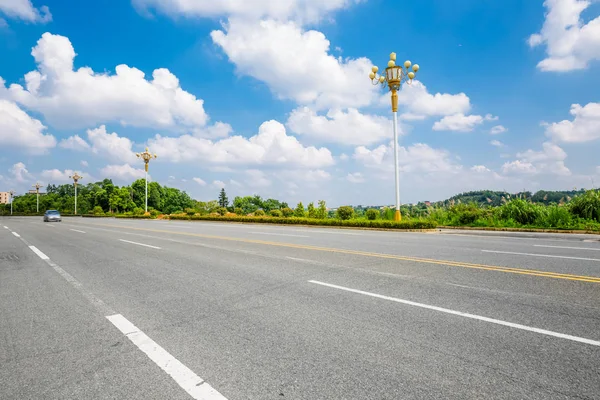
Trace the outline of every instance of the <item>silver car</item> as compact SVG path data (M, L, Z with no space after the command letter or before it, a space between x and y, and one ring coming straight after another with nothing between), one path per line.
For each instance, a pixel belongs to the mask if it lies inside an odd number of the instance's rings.
M47 210L44 215L43 220L45 222L51 222L56 221L61 222L61 216L58 210Z

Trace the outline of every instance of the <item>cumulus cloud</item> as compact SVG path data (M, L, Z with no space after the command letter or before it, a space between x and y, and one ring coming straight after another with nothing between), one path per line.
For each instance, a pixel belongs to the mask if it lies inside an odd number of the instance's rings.
M532 163L524 161L516 160L515 161L509 162L504 163L502 167L502 172L505 174L510 174L514 173L521 174L533 174L537 172L536 168L534 167Z
M41 176L48 181L55 182L67 182L72 181L70 177L74 175L74 171L70 169L63 170L63 171L56 169L49 170L42 170Z
M543 3L547 10L544 23L540 32L530 36L528 42L531 47L545 45L547 57L538 63L538 68L543 71L555 71L562 72L583 69L587 67L591 61L600 59L600 15L585 24L582 18L582 13L598 0L547 0Z
M435 122L432 129L435 131L450 131L469 132L473 130L475 126L480 125L487 121L497 120L498 118L488 114L486 116L474 115L465 115L461 113L457 114L446 116L439 121Z
M219 188L225 188L226 186L225 182L224 182L220 180L214 180L212 184L214 187Z
M14 180L19 183L23 183L33 178L33 177L29 172L26 167L26 165L22 162L18 162L13 165L9 170Z
M87 161L83 160L79 163L84 167L88 167L89 165Z
M546 142L542 144L542 150L538 151L530 149L524 152L518 153L516 156L517 160L510 162L506 162L502 167L502 171L506 174L516 173L527 174L550 174L562 176L567 176L571 175L571 171L566 166L564 161L567 157L566 153L562 148L555 144L550 142Z
M354 172L356 173L348 173L345 179L352 183L362 183L366 180L365 179L362 173L358 172Z
M314 111L307 107L301 107L293 110L286 124L293 132L321 142L334 142L352 145L369 145L387 139L391 136L392 124L388 118L360 113L357 109L350 108L345 112L341 110L331 110L325 115L319 115Z
M266 83L273 92L281 99L290 99L301 105L309 105L316 110L353 107L357 108L371 104L376 97L376 91L367 78L373 63L366 58L344 59L330 55L330 43L323 33L313 30L306 31L293 21L283 22L273 20L249 21L238 19L230 19L223 29L211 32L211 36L215 44L219 45L235 65L239 74L250 76Z
M361 0L257 0L250 1L244 0L196 0L192 1L182 0L132 0L135 7L141 11L154 10L173 17L181 16L188 17L209 17L232 16L256 20L264 17L284 20L292 19L302 22L317 22L327 14L360 2Z
M497 140L493 140L489 143L493 146L498 147L504 147L504 144L501 142Z
M55 137L49 134L45 134L46 127L38 120L31 117L14 103L10 101L0 99L0 147L7 148L22 148L31 153L43 153L56 146L56 141Z
M290 165L320 167L332 165L334 161L331 153L327 148L305 147L294 136L288 136L284 126L276 121L267 121L260 126L258 134L249 138L234 136L217 141L203 139L188 135L176 137L164 137L159 135L148 141L149 145L160 150L160 158L172 162L196 162L200 160L207 163L222 163L256 165Z
M141 178L145 177L145 173L144 169L139 169L135 168L128 164L118 165L108 165L101 169L100 171L103 177L105 177L121 181L127 182Z
M132 126L182 130L202 136L223 135L227 132L228 125L222 124L211 129L206 127L208 117L203 107L203 100L197 98L181 88L178 78L165 68L154 70L150 81L141 70L122 64L116 67L115 74L94 72L89 66L74 70L75 51L68 37L44 33L31 52L39 68L25 75L25 87L13 83L8 90L8 96L26 108L42 113L51 125L63 128L73 128L112 122Z
M38 9L33 6L30 0L2 0L0 3L0 14L12 19L17 19L32 23L46 23L52 21L52 14L47 6L42 6Z
M136 158L135 153L132 149L134 144L129 138L120 136L116 132L108 133L105 126L101 125L100 127L87 130L87 135L89 143L77 135L75 135L61 141L59 146L73 150L88 150L107 159L118 162L132 163L136 162Z
M549 124L542 124L546 126L546 135L558 142L581 143L600 139L600 103L589 103L584 106L577 104L571 105L570 113L573 117L573 121L565 120L560 122Z
M440 93L430 94L425 85L419 81L413 81L412 85L404 85L398 94L399 104L403 113L400 117L405 120L421 120L427 117L438 116L444 116L456 114L465 114L471 109L470 98L464 93L454 94ZM380 104L389 106L391 100L388 92L380 98Z
M490 172L490 169L483 165L475 165L470 168L471 171L478 173Z
M87 142L78 135L74 135L66 139L60 140L59 147L72 150L79 151L89 150L90 146Z
M507 131L507 130L504 126L500 125L495 125L497 126L493 126L490 130L490 133L491 135L495 135L503 133Z
M196 177L194 177L193 180L195 182L201 186L206 186L207 184L203 179ZM174 177L170 177L170 178L175 179Z
M263 171L255 169L251 169L246 171L247 181L250 186L255 187L267 187L271 185L271 180L267 178L267 175Z

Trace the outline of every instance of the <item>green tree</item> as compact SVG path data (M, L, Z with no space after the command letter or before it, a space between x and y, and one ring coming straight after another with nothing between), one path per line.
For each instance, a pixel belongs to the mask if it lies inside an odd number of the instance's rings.
M379 210L375 209L368 209L365 214L368 220L375 220L378 218L380 214Z
M292 217L290 216L294 215L294 210L288 207L284 207L286 208L282 208L281 211L284 217Z
M316 213L316 217L319 219L325 219L327 216L327 211L326 202L323 200L319 200L318 203L318 208Z
M220 207L226 208L228 206L229 202L229 201L224 188L222 188L219 194L218 202Z
M317 210L315 207L313 202L310 202L307 207L307 211L309 219L310 218L317 218Z
M354 215L354 208L350 206L342 206L337 209L337 215L339 219L343 220L347 220L351 219Z
M305 217L305 209L302 202L299 202L296 207L294 211L294 216L299 217Z

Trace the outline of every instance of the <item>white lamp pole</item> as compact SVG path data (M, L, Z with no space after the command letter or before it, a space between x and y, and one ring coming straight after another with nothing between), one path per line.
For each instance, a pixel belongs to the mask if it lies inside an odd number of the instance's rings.
M11 210L11 217L13 214L13 198L15 193L14 190L10 190L12 191L9 191L10 200Z
M39 190L41 187L42 186L38 183L34 184L36 185L32 185L36 190L36 196L37 194L36 203L36 212L39 213Z
M378 67L373 67L369 77L374 85L380 84L388 87L391 92L393 118L394 148L395 183L396 189L396 200L395 205L396 209L394 218L397 222L401 220L400 205L399 173L398 156L398 122L397 118L398 104L398 92L401 88L402 83L411 84L420 65L414 65L409 61L404 62L404 67L396 65L396 53L390 53L390 60L383 76L377 75ZM412 72L410 70L412 65Z
M154 154L150 154L148 147L146 147L145 152L141 153L136 153L137 158L142 158L145 164L145 213L149 212L148 211L148 175L149 163L151 159L156 159L158 155Z
M69 177L71 179L73 179L74 183L75 194L74 205L74 213L76 216L77 212L77 194L78 182L81 178L82 179L84 178L76 173L78 172L75 172L74 175Z

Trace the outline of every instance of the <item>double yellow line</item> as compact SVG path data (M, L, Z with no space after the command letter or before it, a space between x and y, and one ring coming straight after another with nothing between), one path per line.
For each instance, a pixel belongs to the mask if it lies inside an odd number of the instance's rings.
M186 236L198 237L202 238L264 245L324 252L336 253L397 260L439 265L485 270L550 278L596 283L600 283L600 277L587 276L559 273L537 270L495 266L453 261L395 255L389 254L323 247L280 242L275 242L251 239L236 238L176 231L156 229L142 228L118 225L104 224L93 224L95 225L125 229Z

